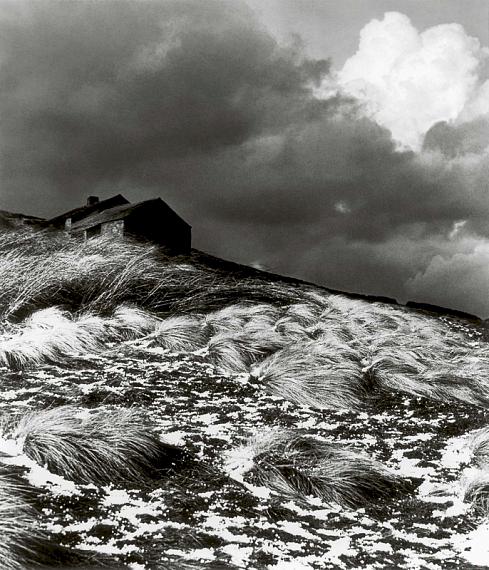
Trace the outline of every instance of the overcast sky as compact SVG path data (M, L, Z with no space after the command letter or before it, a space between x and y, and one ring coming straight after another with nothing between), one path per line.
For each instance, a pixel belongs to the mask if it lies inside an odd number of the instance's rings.
M222 256L343 289L436 303L489 316L489 3L485 0L183 0L148 2L0 0L0 208L48 217L83 202L89 193L107 197L120 191L132 201L161 196L194 227L194 246Z

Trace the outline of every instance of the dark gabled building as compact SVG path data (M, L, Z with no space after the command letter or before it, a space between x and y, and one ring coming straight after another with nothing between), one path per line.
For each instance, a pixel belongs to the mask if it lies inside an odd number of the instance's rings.
M72 210L49 221L51 226L62 227L71 235L79 235L86 239L100 235L121 238L127 237L152 242L164 247L173 253L189 253L191 248L191 226L173 211L164 201L159 198L133 204L129 203L124 197L119 195L110 199L98 202L95 197L91 197L85 207Z
M46 221L46 224L51 227L60 229L64 228L68 230L70 229L71 225L83 219L92 214L101 212L108 209L126 204L129 204L129 201L121 195L119 194L108 199L102 200L95 196L89 196L86 205L71 210Z

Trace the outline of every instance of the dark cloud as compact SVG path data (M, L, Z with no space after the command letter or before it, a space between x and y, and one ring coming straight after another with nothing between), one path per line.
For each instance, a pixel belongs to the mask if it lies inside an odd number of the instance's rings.
M311 99L309 85L319 81L329 66L326 61L303 61L294 49L280 49L244 5L209 0L205 2L72 2L58 1L2 4L4 15L0 22L0 47L3 59L0 74L2 89L2 160L5 178L11 181L12 192L20 182L24 188L33 180L44 181L43 186L66 193L69 187L78 192L87 185L107 181L114 183L132 176L134 169L141 170L147 162L172 157L214 153L220 149L242 143L259 132L273 131L285 125L314 118L324 105Z
M466 255L467 273L481 264L452 236L455 222L466 220L463 231L471 234L480 249L487 236L489 162L484 157L487 123L476 122L462 126L435 125L427 135L423 154L397 150L387 130L360 116L353 101L338 96L325 100L315 99L313 90L330 69L327 61L306 59L299 43L286 47L280 46L243 3L213 0L142 2L62 2L0 2L0 109L2 124L0 143L3 208L47 215L79 204L87 194L124 192L132 201L161 194L194 225L195 246L236 260L261 263L274 270L325 283L333 287L402 297L430 294L431 301L489 313L489 302L463 295L459 256ZM457 293L448 295L444 289L452 267ZM444 260L443 271L431 263L437 254Z
M436 150L442 152L444 156L451 158L472 153L480 154L488 146L489 140L489 119L486 117L480 117L467 122L455 125L451 125L444 121L436 124L427 132L424 142L424 149L429 151Z

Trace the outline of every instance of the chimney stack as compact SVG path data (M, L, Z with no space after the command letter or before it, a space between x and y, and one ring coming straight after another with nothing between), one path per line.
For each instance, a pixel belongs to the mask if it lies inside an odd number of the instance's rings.
M87 201L87 206L91 206L98 203L99 201L99 197L97 196L88 196Z

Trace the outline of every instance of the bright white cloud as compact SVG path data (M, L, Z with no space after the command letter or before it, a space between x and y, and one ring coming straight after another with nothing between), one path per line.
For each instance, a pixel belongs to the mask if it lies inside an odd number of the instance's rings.
M458 118L459 122L467 122L481 116L489 116L489 80L487 80L477 89L472 98L468 103L461 114Z
M342 90L362 101L366 113L392 132L393 138L403 146L418 151L421 147L424 135L438 121L455 121L460 117L467 120L489 111L488 97L489 83L482 85L482 80L479 76L482 61L488 56L488 49L482 47L477 39L467 35L463 27L458 24L442 24L419 33L406 15L395 12L385 13L383 20L373 20L362 29L358 51L348 60L337 75Z

